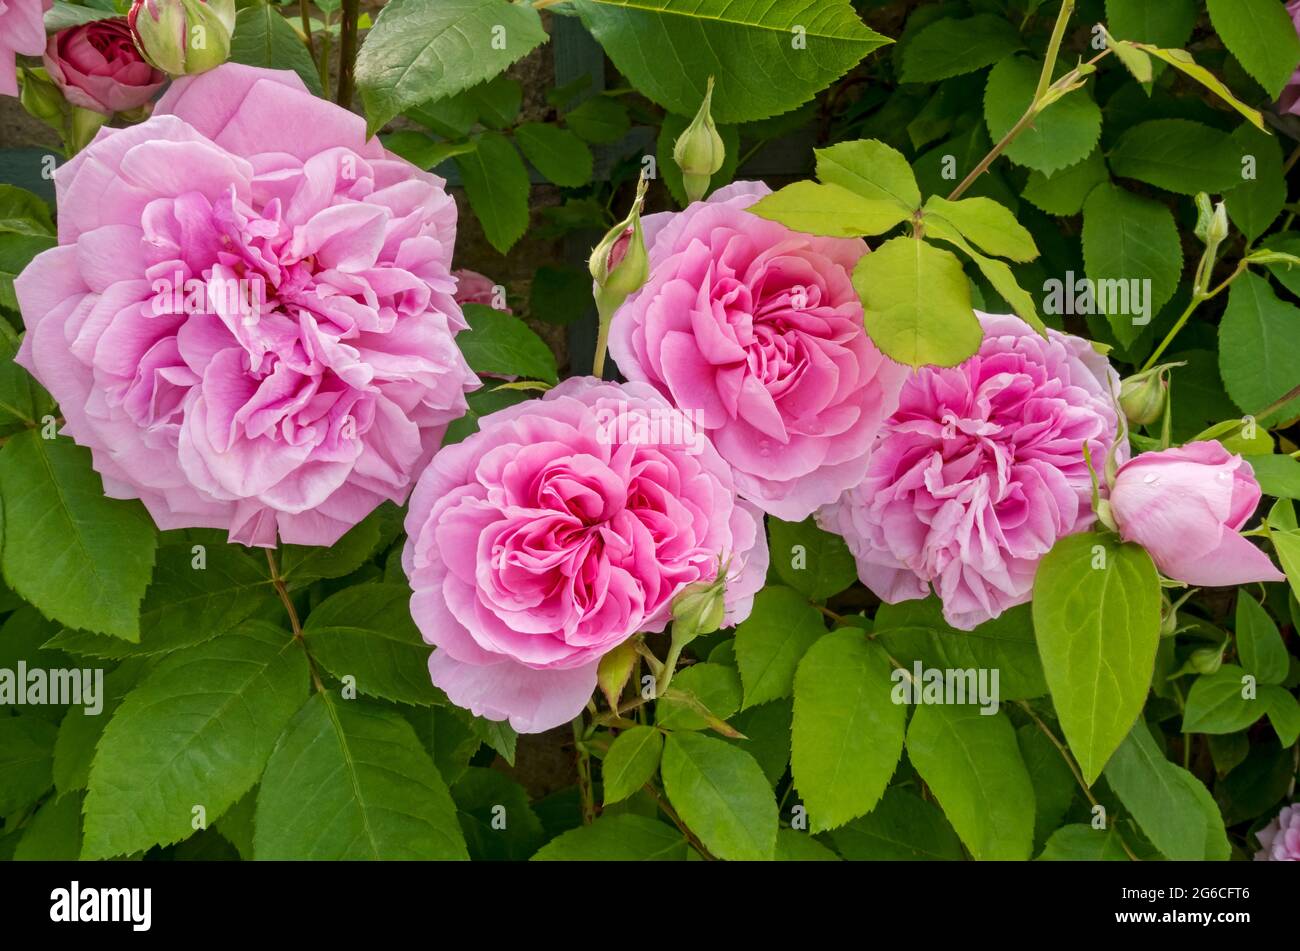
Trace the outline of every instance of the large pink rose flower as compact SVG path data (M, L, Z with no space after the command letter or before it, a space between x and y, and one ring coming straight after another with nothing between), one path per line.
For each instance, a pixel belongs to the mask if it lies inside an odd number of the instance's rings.
M401 503L450 422L465 413L464 393L478 385L452 337L464 324L449 271L457 212L440 179L386 153L365 131L362 118L311 95L294 73L229 64L172 84L149 121L123 130L107 129L57 173L59 246L38 256L15 283L28 331L17 358L56 396L66 420L64 431L90 450L110 497L141 498L161 528L222 527L238 543L328 545L385 499Z
M53 0L0 0L0 95L18 96L16 55L40 56L46 46L46 35L43 23L44 12L52 6Z
M857 561L860 579L887 603L926 597L933 585L950 625L965 631L1030 598L1037 563L1060 537L1082 530L1092 522L1091 481L1082 450L1086 441L1095 465L1101 467L1117 434L1118 420L1113 400L1119 381L1108 363L1083 339L1050 330L1046 340L1015 316L978 314L985 334L979 353L955 368L922 367L903 387L898 410L886 424L874 448L865 479L817 515L823 527L843 535Z
M1109 503L1116 526L1122 538L1144 546L1164 575L1193 586L1228 586L1260 581L1282 581L1285 577L1274 567L1267 555L1238 533L1256 509L1262 493L1249 464L1216 441L1203 441L1137 456L1119 469L1111 487Z
M799 521L863 478L868 450L881 423L893 412L906 369L882 356L865 333L861 303L849 276L867 246L860 240L807 236L744 210L769 191L763 184L741 181L680 212L651 215L643 221L650 262L650 280L613 315L609 346L611 355L626 378L651 383L707 430L722 457L733 467L737 490L765 511L785 520Z
M166 75L146 62L134 43L126 18L113 18L95 21L63 30L49 38L43 59L48 75L73 105L107 115L136 108L150 101L166 80Z
M1254 856L1255 861L1300 861L1300 804L1291 804L1283 807L1277 816L1255 834L1262 847Z
M746 618L766 573L768 556L760 512L736 499L729 469L705 436L649 386L573 378L535 399L484 417L476 434L439 452L419 480L408 513L403 564L414 592L410 609L427 642L437 646L429 665L433 682L456 703L492 720L507 720L520 732L542 732L576 717L593 692L599 658L635 633L664 630L674 596L692 582L716 578L720 561L727 565L726 624Z

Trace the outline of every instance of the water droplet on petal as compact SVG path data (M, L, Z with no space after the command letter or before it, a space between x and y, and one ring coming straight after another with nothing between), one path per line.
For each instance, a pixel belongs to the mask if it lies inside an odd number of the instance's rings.
M1155 474L1148 473L1143 479L1144 483L1151 485L1157 484L1157 478Z

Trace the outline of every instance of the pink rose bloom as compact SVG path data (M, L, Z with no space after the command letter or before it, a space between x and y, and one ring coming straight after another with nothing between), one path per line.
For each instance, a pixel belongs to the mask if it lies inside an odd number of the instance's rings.
M73 105L108 115L136 108L150 101L166 79L166 75L146 62L134 44L126 18L113 18L95 21L63 30L49 38L43 58L48 75Z
M1280 112L1300 115L1300 68L1297 68L1279 98L1277 106ZM1286 6L1287 11L1291 18L1296 32L1300 35L1300 0L1290 0Z
M630 296L613 317L608 349L626 378L650 383L706 430L723 458L732 466L738 492L781 520L799 521L862 479L871 443L882 422L893 412L907 369L883 357L865 333L861 302L850 281L851 269L868 248L862 240L807 236L744 210L770 191L762 183L738 182L679 212L650 215L643 221L651 275L642 289Z
M46 45L46 35L43 23L44 12L52 7L53 0L0 0L0 95L17 96L19 92L17 80L16 55L40 56Z
M730 566L725 593L727 625L745 619L766 575L768 555L761 513L735 498L730 470L704 435L649 386L573 378L534 399L483 417L478 433L439 452L419 480L411 499L403 564L412 587L411 613L427 641L437 647L428 664L433 681L455 703L491 720L508 720L518 732L542 732L578 716L594 690L599 658L635 633L664 630L674 596L690 583L716 578L720 558Z
M1277 817L1255 834L1262 847L1254 856L1255 861L1300 861L1300 804L1292 804L1283 807Z
M481 273L467 269L458 269L451 273L457 281L455 300L462 305L469 303L495 308L494 298L497 284ZM506 313L513 313L509 307L504 305L498 309Z
M904 384L899 407L876 441L865 479L817 515L823 528L843 535L856 559L860 580L887 604L926 597L932 587L943 603L944 616L952 626L966 631L1030 599L1037 563L1061 537L1083 530L1092 522L1091 481L1081 448L1087 442L1095 465L1101 468L1118 429L1113 399L1119 388L1117 375L1085 339L1049 330L1046 340L1016 316L978 314L985 337L978 353L956 368L923 367Z
M1165 576L1195 586L1227 586L1259 581L1284 581L1284 576L1274 567L1267 555L1238 533L1257 507L1262 493L1249 464L1216 441L1203 441L1137 456L1118 470L1109 494L1111 512L1122 539L1143 545Z
M162 528L219 527L245 545L329 545L385 499L401 504L450 423L466 411L464 393L478 385L453 340L464 324L450 271L457 212L440 179L386 153L358 116L309 94L296 74L229 64L173 83L149 120L127 129L102 129L91 144L57 171L59 246L36 257L15 284L27 331L17 358L57 397L69 436L91 449L108 496L141 499Z

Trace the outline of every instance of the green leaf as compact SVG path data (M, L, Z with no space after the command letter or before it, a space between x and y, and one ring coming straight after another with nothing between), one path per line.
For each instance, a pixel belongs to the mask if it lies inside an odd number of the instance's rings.
M1108 171L1100 150L1096 149L1082 161L1048 175L1038 171L1031 172L1022 193L1022 197L1047 213L1060 217L1069 217L1080 213L1083 209L1085 200L1096 186L1109 180Z
M1254 177L1240 182L1224 196L1227 211L1232 221L1252 242L1258 239L1278 217L1286 203L1287 185L1283 165L1282 149L1277 136L1264 133L1248 125L1241 125L1233 132L1232 138L1244 156L1254 160ZM1239 164L1238 171L1239 180L1245 175Z
M1132 727L1144 704L1152 678L1160 628L1160 592L1158 575L1149 555L1137 545L1121 543L1112 536L1084 533L1061 538L1038 566L1032 605L1033 623L1047 682L1066 739L1087 782L1091 784Z
M735 713L740 707L742 696L740 677L735 668L715 663L694 664L680 671L674 676L670 690L658 701L655 714L655 723L662 728L672 730L703 730L715 725L709 720L724 721Z
M59 0L55 0L51 8L45 12L44 25L47 32L52 33L89 22L119 16L115 7L111 4L102 9L79 5Z
M519 126L515 132L516 142L526 158L550 181L560 186L577 187L585 184L591 179L593 158L589 147L573 132L545 123L531 122Z
M941 19L927 25L910 38L902 54L901 83L930 83L979 70L998 62L1024 47L1018 33L1006 18L991 14L980 14L964 19Z
M905 861L962 860L964 856L958 836L937 806L902 788L894 787L886 791L872 812L830 832L833 842L845 859L857 861Z
M653 776L659 767L663 746L663 733L654 727L637 726L625 730L614 739L603 761L601 773L603 782L604 802L606 806L624 799L641 789Z
M522 104L523 86L516 80L503 75L499 75L486 82L472 87L462 94L474 108L478 120L486 127L497 130L505 130L514 124L518 117Z
M1300 499L1300 461L1287 455L1251 455L1245 456L1263 493L1276 498Z
M847 0L825 0L811 7L800 0L773 0L763 3L728 0L695 0L689 4L668 0L572 0L580 16L615 65L638 90L673 113L692 116L702 101L709 76L717 80L711 106L715 121L726 124L753 121L789 111L844 74L871 51L890 41L864 26Z
M744 708L791 695L797 666L805 653L826 631L820 612L796 591L780 586L770 586L757 593L751 615L737 627L734 644L737 664L744 687Z
M77 861L81 852L81 830L82 824L80 796L69 796L63 798L47 800L35 814L23 832L13 857L17 861Z
M13 361L20 345L20 338L7 321L0 321L0 425L5 427L21 425L36 427L41 416L50 411L53 403L49 396L26 370Z
M357 692L383 699L418 705L438 703L438 695L431 683L427 666L431 649L423 640L410 615L410 592L406 585L369 583L349 587L333 595L312 610L303 628L303 634L309 651L324 668L337 677L353 676Z
M569 325L582 317L593 307L592 280L588 272L570 266L544 264L537 269L530 284L528 313L531 318L555 325Z
M1180 47L1191 37L1199 11L1199 4L1194 0L1161 0L1157 4L1145 0L1106 0L1105 6L1108 30L1118 39L1147 42L1162 47Z
M1142 328L1172 297L1182 273L1183 260L1181 244L1173 216L1166 206L1111 184L1101 184L1091 192L1083 208L1083 249L1086 271L1095 288L1097 310L1106 315L1114 332L1122 343L1130 344L1140 335ZM1123 289L1132 287L1150 287L1146 307L1140 314L1130 294L1110 293L1107 288ZM1147 285L1131 283L1149 281Z
M401 515L393 505L382 505L350 529L333 545L328 547L287 545L281 547L279 555L279 574L290 590L294 591L320 579L342 578L355 572L373 556L384 540L384 524L387 519L400 525Z
M907 731L907 748L910 761L933 792L948 819L976 860L1002 859L1021 860L1028 858L1032 849L1035 805L1034 793L1017 744L1015 732L1005 714L985 715L975 706L918 704Z
M1206 125L1184 119L1170 118L1142 122L1126 130L1108 155L1110 169L1118 176L1136 179L1179 194L1194 195L1199 192L1221 193L1241 184L1241 149L1232 136Z
M792 749L793 780L807 808L813 833L832 829L870 811L879 800L901 756L907 707L893 699L893 680L887 655L859 630L845 629L820 638L804 655L796 673Z
M432 170L450 158L473 151L476 145L471 142L449 142L436 140L423 133L412 130L401 130L396 132L381 134L379 137L385 148L421 169Z
M270 4L258 4L241 8L236 15L235 28L230 41L230 62L272 69L291 69L301 78L310 92L318 96L323 95L319 72L302 39L277 8Z
M1037 257L1039 253L1032 236L1016 219L1011 211L992 199L979 197L950 201L933 194L925 203L924 210L927 218L932 215L944 220L986 253L1019 262L1027 262Z
M772 563L779 577L786 583L812 600L820 601L845 590L857 580L856 564L842 537L820 529L812 516L800 523L787 522L769 516L768 525Z
M180 544L164 544L158 551L152 580L145 594L140 613L141 639L136 643L88 631L64 629L51 640L49 645L81 654L115 659L164 653L197 644L230 630L277 599L266 566L237 545L205 545L200 555L189 542Z
M1300 702L1284 688L1272 685L1265 685L1260 688L1260 696L1264 701L1268 717L1278 735L1283 748L1291 748L1300 736Z
M14 185L0 183L0 232L11 232L20 234L53 237L56 233L49 206L36 194Z
M1063 820L1076 798L1078 788L1074 774L1054 743L1037 724L1031 722L1017 729L1017 741L1035 796L1034 831L1034 843L1044 843Z
M840 861L840 857L824 845L806 833L782 827L778 832L775 860L780 861Z
M456 339L468 363L475 372L502 375L515 375L537 379L554 384L558 378L554 355L546 344L519 318L483 305L467 304L463 307L470 330L458 334Z
M1245 412L1257 414L1300 384L1300 335L1296 331L1300 324L1300 308L1279 298L1273 291L1267 279L1248 271L1235 280L1230 289L1228 304L1219 327L1219 366L1224 385L1233 402ZM1263 427L1294 416L1300 400L1293 400L1285 406L1257 422Z
M1101 131L1101 112L1086 90L1077 90L1067 94L1040 113L1029 128L1020 134L1003 153L1013 162L1047 174L1084 160L1096 147ZM985 93L984 112L989 133L993 141L998 141L1018 122L1033 100L1042 66L1038 61L1019 57L1010 57L1001 60L990 73Z
M564 114L564 120L569 129L588 142L607 145L617 142L625 136L631 127L627 108L620 100L607 96L597 95L586 99L574 109Z
M138 502L106 499L100 478L92 469L90 451L65 438L43 440L37 430L25 430L11 437L0 450L0 486L4 507L3 571L8 585L47 616L71 626L99 631L132 641L140 640L140 606L153 566L157 540L154 528Z
M881 350L896 361L916 367L924 365L955 366L976 352L982 340L982 330L971 306L969 285L958 259L951 253L910 237L896 237L860 259L853 272L853 284L864 304L866 331Z
M834 237L850 237L879 234L889 230L910 217L908 209L892 199L869 199L838 185L799 181L759 200L748 210L760 217L779 222L796 231Z
M1121 843L1118 832L1113 826L1105 830L1099 830L1084 824L1071 824L1058 829L1051 835L1038 859L1042 861L1129 861Z
M1284 261L1268 264L1268 271L1296 297L1300 297L1300 265ZM1264 241L1267 249L1300 257L1300 232L1291 231L1268 236Z
M772 789L752 756L720 739L697 733L669 733L665 743L661 767L661 775L668 798L682 819L712 854L726 860L770 860L774 858L778 820L777 804Z
M1261 114L1256 110L1246 105L1236 98L1228 87L1215 76L1203 67L1197 64L1191 54L1181 49L1162 49L1156 46L1140 43L1135 45L1140 49L1173 66L1205 87L1216 94L1219 98L1246 118L1263 133L1268 131Z
M1139 720L1105 768L1106 781L1155 847L1173 861L1227 860L1230 850L1220 813L1208 791L1195 776L1164 758L1144 722Z
M1242 730L1256 722L1265 712L1265 705L1256 697L1246 697L1248 673L1236 665L1224 664L1218 671L1197 678L1188 693L1181 730L1186 733L1227 734Z
M466 397L469 408L466 414L449 425L443 441L444 446L459 442L477 430L479 421L484 416L524 401L529 398L529 394L519 390L505 389L488 389L484 388L470 394ZM457 336L463 340L464 332Z
M1225 45L1252 77L1256 79L1273 100L1277 98L1300 63L1300 40L1284 5L1273 0L1206 0L1212 25Z
M1244 668L1263 684L1281 684L1286 679L1289 668L1290 658L1276 625L1262 606L1246 590L1239 590L1236 609L1236 629L1237 648Z
M736 730L743 734L743 738L730 738L727 740L754 757L771 785L775 787L784 775L790 760L793 708L792 700L784 699L770 702L741 711L729 721Z
M515 780L496 770L482 767L470 767L451 789L471 860L486 861L522 861L530 857L545 841L546 835L540 821L530 806L527 791Z
M1027 699L1044 695L1047 691L1028 605L1017 606L969 631L955 630L944 620L939 599L933 597L881 605L876 616L873 629L878 639L893 657L909 670L918 660L924 668L998 670L998 693L1003 700Z
M247 622L240 630L165 658L127 696L104 731L92 766L86 800L84 858L101 858L128 854L188 837L193 831L194 807L202 806L209 821L217 818L255 784L279 734L301 704L309 686L306 656L289 633L265 622Z
M504 255L527 230L529 217L528 202L530 186L527 170L513 144L499 133L486 132L475 138L476 147L473 151L455 156L454 160L460 172L467 197L484 230L485 235L494 248Z
M91 716L84 708L74 707L69 710L61 722L53 753L53 781L60 796L86 788L97 745L113 715L124 699L135 687L146 668L146 660L132 659L124 662L104 677L100 713Z
M1038 315L1033 296L1019 286L1014 274L1005 262L980 255L945 219L931 218L927 226L929 236L954 245L973 261L998 294L1007 301L1018 316L1041 334L1045 334L1045 326Z
M57 732L56 726L42 717L30 715L0 715L0 815L9 815L32 803L50 787L52 780L52 758Z
M447 98L495 76L547 39L538 11L529 6L498 0L392 0L381 9L356 59L356 81L367 115L369 132L374 132L402 111L429 101Z
M603 815L590 824L567 831L549 842L533 856L532 861L681 861L686 859L689 847L680 832L661 822L634 814Z
M895 200L909 210L917 210L921 205L921 194L914 175L907 160L901 153L880 141L866 139L838 143L826 148L815 150L817 178L822 182L841 186L871 200Z
M292 720L267 764L257 802L254 846L257 859L422 859L427 860L466 859L468 854L451 795L412 728L399 714L366 700L341 700L334 692L317 692ZM304 791L309 791L309 806L304 801Z

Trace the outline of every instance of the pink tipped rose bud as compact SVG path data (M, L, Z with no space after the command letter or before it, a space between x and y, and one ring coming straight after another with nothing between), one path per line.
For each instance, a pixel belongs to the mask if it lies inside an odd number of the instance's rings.
M460 305L475 304L490 307L508 314L513 313L506 304L503 292L498 292L499 285L490 278L478 272L467 269L461 269L451 272L457 283L455 299Z
M1278 816L1255 834L1262 847L1254 856L1255 861L1300 861L1300 804L1291 804L1282 808Z
M1148 551L1163 574L1178 581L1197 586L1227 586L1259 581L1282 581L1285 577L1274 567L1267 555L1238 533L1260 501L1261 491L1249 464L1216 441L1200 441L1169 449L1141 454L1119 468L1110 491L1109 504L1118 531L1124 540L1139 543Z
M128 15L128 21L137 45L147 61L170 75L199 74L228 60L236 14L234 0L135 0Z
M51 8L53 0L0 0L0 95L18 96L16 55L39 56L45 48L46 36L43 21L44 11Z
M49 38L43 59L48 75L73 105L106 115L138 108L150 101L166 79L165 75L145 61L133 42L126 18L113 18L90 22L61 31Z
M1300 115L1300 68L1297 68L1281 94L1277 106L1279 112ZM1296 32L1300 35L1300 0L1291 0L1287 4L1286 9L1291 18Z

